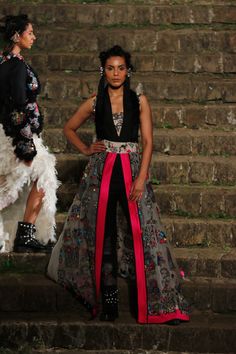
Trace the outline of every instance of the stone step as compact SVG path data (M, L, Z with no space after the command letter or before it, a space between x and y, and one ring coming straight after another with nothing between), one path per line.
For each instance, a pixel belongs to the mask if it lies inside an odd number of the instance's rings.
M235 188L229 187L195 186L182 186L165 185L161 186L158 186L154 189L157 200L161 210L162 211L167 214L173 214L181 216L192 216L209 217L219 219L219 218L226 219L230 217L235 218Z
M110 349L100 350L92 350L80 349L78 352L78 349L68 349L56 347L47 349L48 348L39 349L41 348L33 348L29 345L26 345L21 349L26 351L30 349L30 353L33 354L45 354L49 353L66 354L132 354L136 353L141 354L192 354L189 352L169 351L163 353L163 351L150 350L146 350L138 349L138 353L137 351L129 350L123 349L125 350L114 349L108 350ZM14 349L13 350L8 348L6 352L6 347L4 353L9 354L14 354L16 353ZM196 353L191 353L194 354L201 354L200 353ZM3 350L1 346L0 348L2 350ZM217 353L213 353L211 354L215 354Z
M48 348L39 349L31 348L33 347L27 345L21 349L26 350L31 349L31 354L45 354L49 353L64 354L200 354L202 353L191 352L167 351L148 350L138 349L138 351L131 349L132 350L120 349L114 349L108 350L110 349L100 350L87 350L79 349L79 351L76 349L70 349L60 348L56 347L47 349ZM15 350L8 349L6 353L7 354L15 354ZM216 353L210 353L213 354L218 354Z
M220 185L224 186L228 185L235 186L236 176L236 157L213 157L189 156L191 157L183 156L162 156L154 155L152 160L150 172L153 183L170 184L192 184L196 183L212 185Z
M234 23L236 14L236 7L232 5L218 4L206 4L200 5L192 3L187 4L183 3L167 5L162 5L168 3L163 1L159 2L153 2L154 5L137 4L126 2L128 4L95 4L68 4L64 4L57 1L56 3L40 3L35 6L35 3L30 4L20 1L10 5L8 1L1 9L1 15L20 13L27 13L34 23L38 25L57 24L64 25L70 23L76 23L81 26L89 25L90 26L108 26L129 25L133 28L134 24L138 26L143 25L145 26L150 25L158 26L162 25L196 25L203 24L212 26L216 24L230 24Z
M179 267L184 270L186 277L196 277L227 278L236 279L236 248L224 247L226 248L206 248L196 247L190 248L173 248L173 252L176 257ZM44 273L49 259L49 254L31 254L9 253L4 253L0 255L0 267L1 273L7 273L12 272L21 273Z
M218 247L226 250L236 246L236 220L232 219L227 220L213 219L202 219L182 217L173 216L169 217L165 215L162 215L161 219L167 234L169 242L176 247L202 247L200 248ZM68 213L58 213L56 217L57 231L58 238L64 226L64 224Z
M185 6L192 3L192 1L186 0L145 0L145 3L149 5L185 5ZM234 5L234 0L224 0L222 4L222 0L200 0L196 3L199 5ZM112 4L124 4L139 5L143 5L143 0L112 0ZM54 4L55 6L59 4L63 4L64 6L65 2L65 0L34 0L34 4L36 5L41 4ZM75 1L79 4L97 4L95 0L87 0L86 2L82 0L66 0L66 4L75 4ZM11 4L15 4L15 0L10 0L8 1L4 0L0 0L1 5L2 3L6 5L10 3ZM109 0L99 0L98 4L104 5L105 2L105 5L109 4ZM22 5L24 4L28 4L28 0L18 0L17 3Z
M43 354L49 353L66 354L138 354L189 354L202 354L200 353L187 352L171 351L167 351L163 352L163 351L152 350L148 350L138 349L138 351L134 350L125 350L127 349L121 350L117 349L109 350L110 349L102 350L81 350L80 348L79 352L75 349L53 348L49 348L51 349L33 349L32 354ZM16 353L9 350L6 354L11 354ZM212 354L216 354L218 353L210 353ZM220 353L218 354L223 354L224 353Z
M137 74L132 78L132 85L135 89L139 83L143 83L144 92L150 100L155 100L164 101L173 100L180 103L185 102L192 102L205 103L211 101L218 101L226 103L236 103L235 82L234 77L224 78L218 76L186 74L161 74L153 73L150 77L150 74ZM94 73L86 74L81 72L77 73L72 72L66 73L57 72L46 77L42 75L41 79L43 86L42 97L49 100L54 99L81 99L89 97L96 92L99 78L99 73L93 74Z
M167 231L167 235L169 236L169 241L173 244L178 247L190 247L195 246L208 247L219 247L227 249L227 247L236 247L236 220L225 220L199 219L195 219L176 217L162 217L162 221Z
M131 350L134 353L150 353L146 350L151 350L151 353L157 353L156 350L160 350L165 352L178 351L190 353L236 353L235 335L236 323L234 315L216 315L205 313L192 315L190 323L184 323L179 326L157 325L140 325L135 323L134 319L125 313L121 313L119 319L114 323L101 322L98 320L89 321L76 314L66 312L59 315L46 313L38 314L29 314L23 313L13 314L13 318L7 313L2 319L0 325L0 331L1 345L8 348L25 346L26 343L31 346L47 348L52 347L77 348L77 353L86 350L94 350L94 353L100 353L96 350L102 350L108 354L110 349L117 350L126 350L126 354ZM142 347L142 351L138 350Z
M158 53L142 53L132 52L132 61L135 69L139 72L162 72L185 73L211 73L226 74L235 73L236 69L236 55L232 53L224 53L220 52L212 54L213 53L200 53L196 54L192 53L186 54L170 53L166 54ZM25 56L26 60L40 73L50 73L50 71L58 70L63 71L98 71L99 63L98 52L90 53L54 53L50 52L48 55L45 51L40 50L39 52L35 51Z
M48 279L44 275L36 274L20 274L8 272L4 274L0 274L0 290L1 295L0 310L0 315L5 312L24 312L28 313L39 312L61 312L68 311L81 313L81 305L75 297L61 286ZM197 310L205 311L209 310L216 313L236 313L236 279L225 279L193 277L194 278L186 278L182 285L182 290L192 309ZM123 279L119 279L118 283L119 293L119 307L120 311L130 312L130 299L128 282ZM86 313L86 308L82 311ZM40 297L36 296L40 293Z
M218 219L226 220L231 218L235 218L236 213L235 194L235 187L224 187L204 185L167 185L162 185L154 186L154 191L156 199L161 211L161 214L190 217L196 217ZM58 196L59 200L58 205L58 212L62 212L67 211L72 202L76 192L78 191L78 184L68 183L64 184L58 189Z
M222 277L236 279L236 249L234 248L222 249L224 248L207 248L203 249L193 248L174 248L173 251L176 257L179 267L183 269L187 277L201 276L221 278Z
M149 101L152 108L154 127L163 128L170 130L176 128L203 129L219 129L227 131L232 131L236 129L236 104L212 104L211 102L204 104L187 104L156 102L158 98ZM48 100L41 98L39 102L44 115L46 124L56 127L62 127L77 109L81 102L78 98L77 102L71 99L66 100L52 99ZM93 125L93 121L90 119L90 125Z
M194 3L192 0L145 0L145 3L148 4L165 5L163 4L174 5L189 4ZM234 0L223 0L223 3L222 0L200 0L196 2L199 5L212 5L210 4L221 5L223 4L228 5L234 5ZM112 0L113 5L114 4L124 4L122 3L131 4L142 4L144 0ZM73 2L75 0L69 0L69 2ZM62 2L65 0L58 0ZM22 1L26 1L28 0L24 0ZM54 1L56 0L52 0L52 2ZM88 2L91 0L87 0ZM47 0L42 0L45 1ZM82 0L77 0L80 1Z
M197 184L229 186L235 186L236 174L236 157L224 157L187 156L178 156L158 155L156 151L153 155L150 170L150 175L151 181L155 184ZM79 183L81 176L89 158L74 151L74 154L57 154L57 168L60 180L65 183L72 182ZM49 144L49 147L55 152L62 151L59 144L65 143L66 146L67 144L61 135L58 140L58 145ZM53 137L48 136L49 139Z
M236 155L236 132L226 132L218 131L200 130L178 129L156 129L154 126L153 147L153 151L163 154L172 155L192 155L194 156L199 155L204 156L217 155L227 157L230 155ZM54 153L63 153L78 152L66 139L61 128L53 128L47 127L43 133L44 141ZM95 127L90 128L89 125L79 129L78 133L82 140L87 144L91 144L95 134ZM234 162L232 159L232 165Z
M157 28L153 27L135 28L135 26L126 28L126 26L122 27L114 27L106 28L98 27L93 29L81 28L75 22L73 26L57 27L55 26L46 28L45 26L37 31L37 40L34 45L34 49L46 51L70 53L71 52L89 53L99 52L114 45L114 41L131 52L144 52L148 54L155 52L160 53L196 54L201 53L209 54L216 53L235 53L235 28L230 30L226 29L213 30L210 28L205 28L196 30L191 28L175 29L165 29L161 31ZM88 38L90 39L88 44Z

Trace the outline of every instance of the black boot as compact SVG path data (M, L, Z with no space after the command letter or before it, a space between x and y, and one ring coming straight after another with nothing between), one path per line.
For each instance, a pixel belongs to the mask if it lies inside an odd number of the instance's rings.
M114 321L117 317L118 319L118 291L117 287L113 286L106 286L102 291L102 312L100 316L100 320L103 321Z
M47 252L47 251L46 247L39 242L35 237L36 230L35 225L30 223L24 222L18 222L18 226L16 236L14 243L13 251L16 252L24 253L35 252Z

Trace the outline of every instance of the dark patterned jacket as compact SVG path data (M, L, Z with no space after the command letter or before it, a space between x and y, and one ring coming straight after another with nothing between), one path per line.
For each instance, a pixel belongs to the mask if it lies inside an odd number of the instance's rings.
M9 53L0 54L0 122L3 126L6 135L13 138L13 146L15 146L15 154L20 160L31 161L37 153L33 140L33 134L35 133L39 135L42 130L43 119L37 104L37 96L40 92L40 83L36 73L33 70L24 60L22 56Z

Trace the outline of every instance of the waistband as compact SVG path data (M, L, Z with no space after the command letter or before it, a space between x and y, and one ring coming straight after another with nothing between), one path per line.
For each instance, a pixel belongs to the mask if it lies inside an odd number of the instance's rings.
M138 152L139 152L139 147L138 143L128 142L115 142L107 140L103 140L104 143L106 147L106 151L108 152L117 153L122 154L120 153Z

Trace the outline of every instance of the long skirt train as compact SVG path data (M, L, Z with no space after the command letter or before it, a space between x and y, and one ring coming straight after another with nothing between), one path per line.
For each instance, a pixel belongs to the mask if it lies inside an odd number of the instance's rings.
M131 223L132 235L125 233L118 236L118 258L120 273L128 276L132 271L132 264L130 264L130 249L121 245L129 245L129 238L132 237L134 267L137 287L138 307L138 323L163 323L175 319L179 319L185 321L189 320L188 312L189 308L180 290L180 278L179 271L167 240L167 236L160 222L158 208L150 181L146 182L142 199L137 203L128 200L131 186L138 173L140 164L140 157L137 144L131 143L116 143L105 141L107 148L106 152L99 153L92 155L85 170L77 193L69 210L68 216L61 235L52 253L48 268L48 275L57 282L74 292L84 303L87 307L96 312L100 293L101 273L102 264L105 222L110 180L115 160L119 152L122 166ZM123 226L124 222L119 220L118 224ZM121 230L126 230L122 226Z

